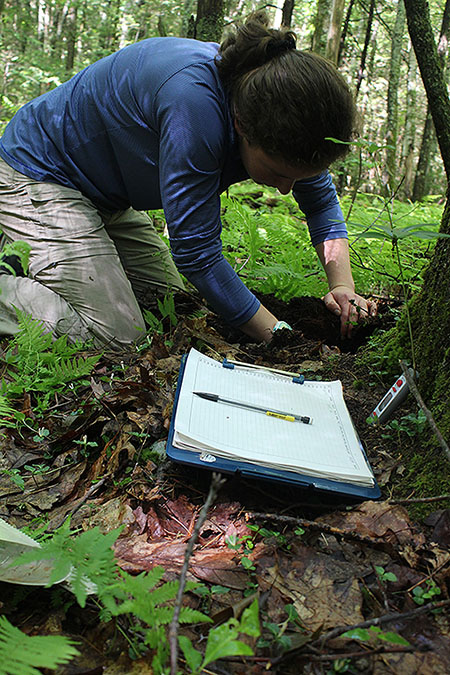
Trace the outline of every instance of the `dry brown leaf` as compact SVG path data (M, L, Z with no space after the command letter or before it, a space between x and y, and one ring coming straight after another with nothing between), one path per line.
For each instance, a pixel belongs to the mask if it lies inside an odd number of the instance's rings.
M127 528L131 527L135 522L133 511L129 505L124 501L123 497L116 497L100 504L89 520L89 528L98 526L102 533L107 533L123 525Z
M126 653L122 653L119 658L119 659L103 667L102 671L103 675L153 675L153 671L148 661L148 658L143 658L136 660L132 660Z
M361 610L362 596L351 564L328 555L317 552L313 549L305 546L299 546L293 551L294 556L279 557L277 566L267 566L273 563L273 557L262 559L257 565L258 576L267 588L274 587L293 604L302 623L310 630L314 630L322 626L326 629L339 625L351 625L363 621Z
M425 542L425 536L413 528L406 509L399 505L393 505L388 502L382 502L366 501L348 513L341 511L325 516L321 516L319 520L345 532L355 532L361 536L383 539L390 543L404 547L409 546L416 548L423 546Z
M448 648L446 656L442 657L432 651L423 653L418 652L401 654L395 653L387 654L382 657L378 656L376 660L372 671L373 675L391 675L394 673L401 675L415 675L419 673L422 675L444 675L449 672L450 654Z

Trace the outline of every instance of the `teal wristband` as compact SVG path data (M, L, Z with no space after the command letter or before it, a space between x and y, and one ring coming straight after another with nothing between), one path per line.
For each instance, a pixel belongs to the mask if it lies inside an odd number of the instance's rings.
M272 333L273 333L278 330L283 329L293 330L292 329L292 328L287 322L283 321L277 321L277 322L274 327L273 326Z

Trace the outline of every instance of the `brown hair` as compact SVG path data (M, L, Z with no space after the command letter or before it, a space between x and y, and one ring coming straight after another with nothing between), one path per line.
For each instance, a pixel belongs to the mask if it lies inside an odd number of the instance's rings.
M314 53L297 50L295 34L287 29L268 29L268 19L264 11L253 13L246 22L222 42L217 60L217 65L221 79L230 92L233 111L242 133L249 143L257 146L270 155L280 157L285 161L295 166L305 166L314 170L323 170L336 159L345 155L354 134L356 112L352 95L344 79L330 62ZM326 138L334 138L344 143L336 143Z

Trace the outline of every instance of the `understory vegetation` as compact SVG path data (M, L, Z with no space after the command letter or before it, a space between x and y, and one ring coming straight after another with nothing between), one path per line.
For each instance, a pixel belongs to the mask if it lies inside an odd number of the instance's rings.
M282 591L275 609L262 606L260 594L271 575L264 558L276 551L281 564L315 548L313 565L322 564L320 547L314 544L314 532L330 527L326 514L310 521L313 499L305 510L306 517L292 516L290 528L274 514L260 525L254 513L246 524L229 511L220 531L212 518L198 536L215 560L212 573L196 573L198 547L191 560L197 580L184 583L179 552L165 561L156 551L149 569L130 554L138 544L128 518L157 518L150 531L167 528L161 540L167 550L191 534L192 526L168 536L167 519L177 512L177 523L196 515L195 484L203 492L205 478L190 476L176 494L170 486L173 472L161 455L179 360L189 345L233 355L236 345L231 335L223 342L211 332L209 311L190 292L184 300L169 294L144 311L150 330L135 353L117 357L89 349L88 345L69 345L63 337L54 342L31 317L19 314L21 330L15 338L3 341L0 416L3 440L21 448L26 458L0 467L1 516L9 512L41 546L14 560L17 566L51 560L52 573L44 581L51 589L7 596L0 628L0 659L5 675L25 675L46 667L64 673L64 665L83 658L86 646L72 626L82 621L101 623L117 656L141 670L150 663L154 673L207 672L213 662L228 663L258 658L280 672L291 672L293 655L311 660L320 641L331 639L337 619L328 618L323 629L305 619L294 588ZM291 342L264 354L259 346L240 344L238 353L284 366L298 362L310 379L347 378L347 393L360 397L361 416L351 410L382 487L397 497L426 497L446 493L444 476L429 477L416 448L428 428L423 413L411 403L381 429L372 430L363 420L399 365L384 353L389 326L395 326L406 297L420 288L423 270L433 249L442 207L435 197L416 205L393 202L388 205L376 195L360 195L355 203L343 198L344 211L350 209L351 248L358 290L378 300L381 318L364 348L342 366L338 352L313 357L320 343L320 330L304 352L296 354L302 333L292 330ZM297 300L325 293L325 281L295 201L249 183L235 187L223 200L224 254L255 292L279 302L290 322ZM387 533L393 516L416 538L406 513L384 501L379 507L355 507L348 513L357 520L335 526L345 542L347 526L359 532L372 568L363 615L348 614L338 635L349 644L361 643L369 653L413 653L414 635L390 628L389 618L379 626L361 621L381 604L387 611L412 611L428 605L440 612L443 585L438 576L423 574L415 560L416 583L406 582L404 560L409 560L403 539L398 539L396 556L372 555L368 520L386 522ZM23 598L42 598L49 593L53 612L65 617L57 634L25 635L16 626L22 622ZM92 495L98 487L109 486L103 498L81 513L71 486L55 516L45 505L45 493L71 473L79 494ZM345 657L346 647L330 656L328 672L352 672L357 656ZM412 501L411 514L424 517L431 507ZM178 650L179 671L173 670L175 643ZM254 511L259 498L252 498L244 507ZM163 233L162 213L152 213ZM111 516L104 516L110 502L115 502ZM224 610L231 603L239 603L231 613ZM217 542L210 546L208 528ZM322 583L334 575L327 569ZM144 517L140 504L151 508ZM270 508L268 498L258 510ZM53 583L64 578L63 589ZM170 503L169 515L160 509ZM402 588L396 598L393 588ZM124 522L125 503L129 516Z

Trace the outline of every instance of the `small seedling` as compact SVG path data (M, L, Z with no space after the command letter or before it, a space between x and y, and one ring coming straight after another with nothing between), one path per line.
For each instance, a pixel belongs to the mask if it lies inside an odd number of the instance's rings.
M425 582L425 587L421 586L417 586L412 590L414 602L418 605L424 605L428 601L433 600L437 596L441 594L441 590L432 579L427 579Z
M375 566L375 570L381 582L395 582L398 580L395 574L391 572L386 572L384 568L381 566Z

